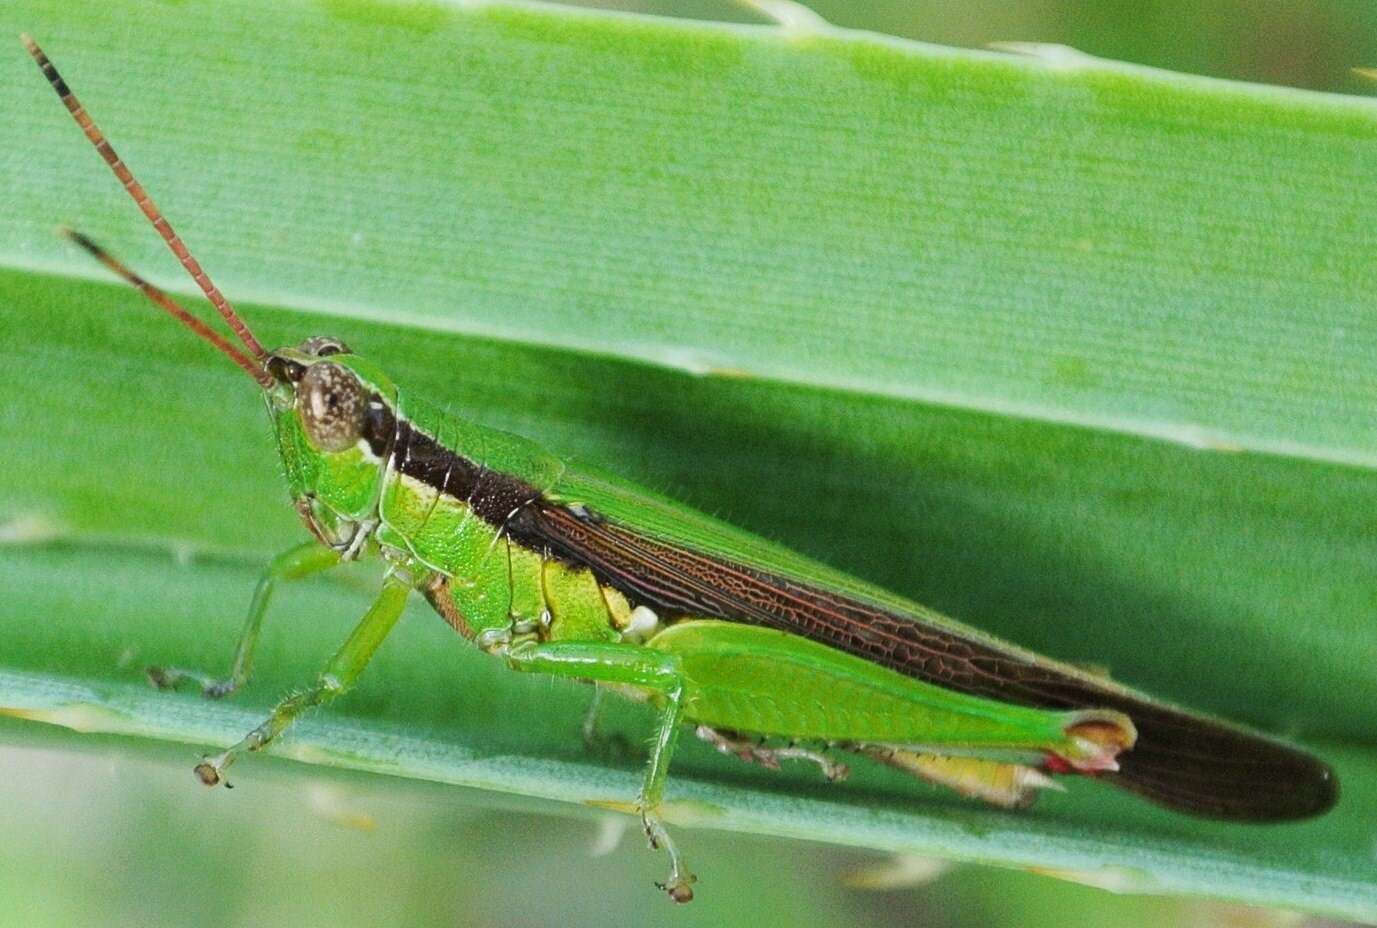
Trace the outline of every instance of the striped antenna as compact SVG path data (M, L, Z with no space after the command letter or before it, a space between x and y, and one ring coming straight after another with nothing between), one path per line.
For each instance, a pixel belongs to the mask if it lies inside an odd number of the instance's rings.
M267 353L223 295L213 283L125 164L119 157L44 52L30 36L23 34L20 39L80 128L99 153L180 262L261 368L261 364ZM152 294L146 283L140 288L153 299Z
M181 306L163 291L133 271L84 234L63 226L59 231L90 254L103 265L140 291L149 299L226 355L266 389L271 389L276 382L261 364L247 356L225 338Z

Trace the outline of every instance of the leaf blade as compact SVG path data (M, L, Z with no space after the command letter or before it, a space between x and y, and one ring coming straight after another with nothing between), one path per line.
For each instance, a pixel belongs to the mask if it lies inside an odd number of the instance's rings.
M857 844L922 848L1016 865L1114 863L1150 873L1164 887L1365 917L1372 912L1370 719L1377 642L1370 627L1371 440L1361 399L1369 393L1370 193L1360 183L1373 134L1370 103L1207 82L1089 62L1070 70L854 36L803 37L531 8L438 8L253 6L168 21L160 7L131 3L74 10L10 4L47 47L227 291L263 303L248 314L272 341L293 341L328 323L421 392L654 485L914 598L1061 658L1109 663L1117 677L1172 698L1283 732L1332 737L1348 791L1337 815L1261 837L1213 830L1085 790L1023 820L952 805L896 783L794 805L808 785L721 771L704 751L687 751L683 791L730 809L724 827L824 837L838 805ZM243 718L132 690L141 658L220 665L258 560L299 536L273 469L270 441L238 375L114 288L49 235L54 220L98 232L141 269L171 266L19 53L0 62L8 86L30 86L0 129L0 165L17 193L0 221L1 388L0 429L10 461L1 478L9 599L1 609L9 703L50 710L55 683L77 680L97 708L136 704L150 734L227 743ZM382 769L394 725L420 738L405 775L437 775L416 758L428 750L501 750L532 795L633 778L573 757L571 710L458 656L452 637L402 637L356 696L302 734L326 763ZM349 597L315 585L290 605L264 657L257 705L313 673L351 608ZM1206 454L1114 433L1158 434L1190 446L1267 449L1282 455ZM150 552L170 549L196 565L139 580ZM462 722L436 712L456 685L476 694ZM50 535L87 552L63 567L37 541ZM145 24L146 47L114 48L128 21Z

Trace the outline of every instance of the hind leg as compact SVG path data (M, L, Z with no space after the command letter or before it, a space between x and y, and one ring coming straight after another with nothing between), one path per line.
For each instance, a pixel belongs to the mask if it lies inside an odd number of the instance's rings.
M696 736L714 746L719 752L737 757L746 762L758 764L768 769L779 769L781 760L803 760L816 764L825 778L833 783L843 780L850 774L848 766L832 759L820 752L790 744L780 747L766 747L762 740L753 738L731 731L700 724L695 729Z

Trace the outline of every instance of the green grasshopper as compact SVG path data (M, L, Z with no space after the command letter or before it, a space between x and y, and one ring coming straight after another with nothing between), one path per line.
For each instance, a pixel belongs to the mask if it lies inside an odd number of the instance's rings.
M653 705L659 722L636 805L649 844L668 853L671 873L660 886L678 903L691 900L693 880L660 818L668 767L682 727L721 750L772 768L791 758L811 762L833 781L847 774L837 752L865 756L1001 807L1025 807L1060 774L1090 775L1182 813L1238 821L1282 821L1324 813L1337 800L1338 781L1324 762L1273 739L1167 704L1095 674L1023 650L597 470L569 464L526 439L453 417L398 388L380 367L328 336L267 352L211 281L92 121L41 49L26 35L23 42L67 109L238 339L237 347L80 233L67 232L76 243L238 365L258 384L271 419L293 503L313 539L274 558L261 578L227 678L181 669L148 669L159 688L191 683L209 698L228 696L246 683L273 586L364 557L381 557L386 569L381 592L312 686L286 699L238 743L195 767L205 785L224 783L226 771L243 753L265 748L303 712L348 692L399 618L411 591L418 591L459 634L515 670L575 678Z

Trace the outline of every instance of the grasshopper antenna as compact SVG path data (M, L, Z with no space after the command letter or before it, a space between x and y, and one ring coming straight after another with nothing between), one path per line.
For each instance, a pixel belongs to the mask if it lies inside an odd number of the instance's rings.
M244 346L260 370L267 353L223 295L214 284L137 180L106 139L45 53L29 35L23 34L20 39L78 125L186 270ZM138 278L102 250L94 247L88 238L71 236L80 244L102 261L180 319L180 315L168 307L167 303L177 306L165 294ZM158 293L166 303L156 297Z
M84 234L63 226L59 232L85 250L104 266L139 290L149 299L227 356L266 389L273 387L274 380L261 364L247 356L230 342L180 305L163 291L140 276Z

